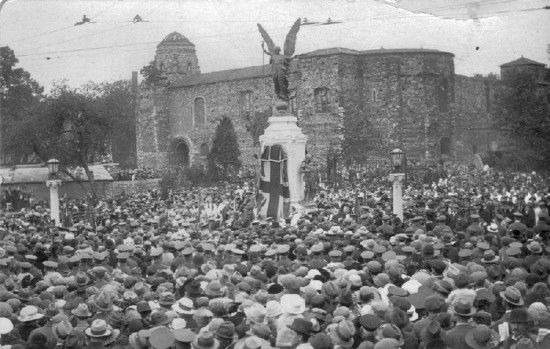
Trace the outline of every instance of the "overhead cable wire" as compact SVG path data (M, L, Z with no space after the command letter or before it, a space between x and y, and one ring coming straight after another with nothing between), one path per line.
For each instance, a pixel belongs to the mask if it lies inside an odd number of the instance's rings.
M87 34L55 42L36 47L34 47L22 50L23 53L27 52L30 50L40 49L41 48L45 48L62 44L89 37L104 33L109 31L125 27L130 25L133 23L126 23L122 25L109 28L100 31Z
M69 29L75 28L74 24L72 24L72 25L60 28L45 32L39 33L33 35L18 39L10 41L8 41L8 44L12 44L18 42L25 41L31 39L32 39L46 35L55 33ZM114 0L110 6L94 15L91 16L92 19L99 17L105 12L111 8L116 4L116 0Z
M18 54L18 57L25 57L50 54L73 52L77 52L89 50L91 51L95 50L113 48L157 43L159 42L144 42L140 43L136 43L119 45L112 45L88 48L84 48L68 50L53 51L29 53L29 50L23 50L21 54ZM361 22L369 20L374 20L390 18L395 19L401 19L413 17L418 15L406 15L408 16L388 17L373 17L367 18L343 19L341 23L337 23L340 25L353 22ZM122 27L130 25L131 23L107 29L106 30L85 35L73 38L59 42L41 46L32 49L48 47L67 42L73 41L78 39L95 35ZM245 31L243 32L227 33L193 37L194 41L202 39L221 37L243 35L250 34L250 31ZM540 10L543 8L533 8L530 9L519 10L523 12L530 11ZM507 11L499 11L499 13L514 13L518 11L505 10ZM278 33L284 31L285 29L271 31L274 33ZM341 31L337 29L331 29L334 31ZM317 26L309 26L313 28Z

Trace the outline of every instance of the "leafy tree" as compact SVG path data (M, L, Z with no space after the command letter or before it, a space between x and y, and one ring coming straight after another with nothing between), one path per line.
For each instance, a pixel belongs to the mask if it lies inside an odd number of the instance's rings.
M35 113L26 115L13 129L9 144L12 149L18 147L33 151L43 162L52 157L57 158L61 163L61 170L75 181L80 182L68 169L76 167L81 167L89 178L92 195L96 194L94 177L88 166L100 157L108 153L109 135L112 130L112 124L108 114L102 112L101 98L90 93L86 94L65 85L54 87L54 93L45 99Z
M147 65L143 67L140 71L144 78L144 82L148 85L154 85L164 80L165 79L162 75L161 71L157 68L154 60Z
M212 147L208 156L208 175L214 180L224 180L228 179L233 175L241 168L240 151L236 133L232 122L230 118L224 115L217 126L214 137Z
M507 150L505 155L511 155L515 158L523 160L523 164L516 164L516 166L526 166L531 169L538 168L548 168L550 157L550 139L548 135L550 131L550 92L548 88L535 79L530 74L518 72L505 80L495 94L495 105L496 111L495 115L496 127L507 134L510 140L511 147Z
M2 116L0 120L0 162L11 163L9 164L25 162L26 157L30 154L26 149L8 147L9 137L18 123L29 115L35 113L40 101L42 97L43 89L33 78L32 80L30 73L21 68L16 68L18 61L13 50L7 47L0 47L0 104Z
M255 147L260 145L259 138L264 132L268 125L269 125L268 120L272 113L271 108L262 111L260 110L255 111L252 118L246 123L246 129L251 135L253 139Z
M100 111L110 123L108 138L110 149L114 162L119 163L122 168L134 168L137 162L136 155L136 130L135 109L136 101L131 82L127 80L120 80L112 83L90 83L84 86L83 90L87 94L97 97Z

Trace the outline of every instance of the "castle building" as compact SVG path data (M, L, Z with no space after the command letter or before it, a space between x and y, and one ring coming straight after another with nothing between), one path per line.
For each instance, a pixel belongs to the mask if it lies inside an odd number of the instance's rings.
M492 127L491 118L496 79L455 75L454 54L432 49L382 49L362 51L343 48L327 48L299 55L291 64L289 83L291 93L290 112L298 117L299 125L308 138L307 151L317 162L326 163L332 155L345 152L346 137L352 137L354 128L361 126L360 131L378 147L371 151L372 158L387 157L389 151L395 147L404 148L409 159L471 161L473 154L490 150L497 150L505 141ZM181 34L175 32L168 35L157 47L155 63L166 82L152 86L142 84L137 113L137 147L138 165L161 168L170 164L190 165L205 162L218 121L223 115L231 118L238 136L243 165L252 165L256 161L253 156L259 152L258 135L256 125L259 119L269 116L276 99L269 65L205 73L201 73L194 45Z

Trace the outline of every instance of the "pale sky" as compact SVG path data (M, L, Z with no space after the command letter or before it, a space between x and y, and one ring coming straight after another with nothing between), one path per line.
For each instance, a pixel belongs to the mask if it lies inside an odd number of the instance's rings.
M541 9L550 5L550 0L283 0L146 0L139 1L117 0L9 0L0 11L0 46L10 45L20 62L19 66L29 71L33 77L48 90L54 80L67 79L70 85L77 87L90 80L97 82L131 78L131 71L138 71L154 58L156 46L165 36L174 31L181 33L194 43L202 73L265 64L260 45L261 39L256 23L261 23L277 44L282 45L287 32L298 16L313 21L324 22L329 17L340 24L302 27L298 35L296 53L300 54L324 48L339 47L361 50L384 48L416 48L435 49L455 53L455 72L464 75L499 73L499 65L523 56L548 65L550 61L550 10ZM85 14L95 23L73 26ZM135 24L131 22L137 13L147 22Z

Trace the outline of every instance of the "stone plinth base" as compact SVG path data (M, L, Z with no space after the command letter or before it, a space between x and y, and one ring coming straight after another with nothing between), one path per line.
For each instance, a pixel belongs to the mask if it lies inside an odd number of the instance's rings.
M278 110L277 116L273 116L268 119L269 126L265 130L264 135L260 136L260 140L262 152L266 146L280 145L286 153L288 160L288 167L287 165L291 204L296 204L303 200L304 196L304 185L302 175L300 172L301 165L305 158L305 149L307 137L303 134L301 130L297 125L297 118L284 111Z

